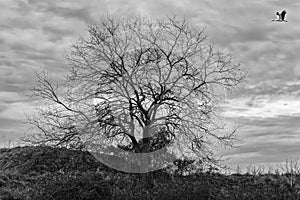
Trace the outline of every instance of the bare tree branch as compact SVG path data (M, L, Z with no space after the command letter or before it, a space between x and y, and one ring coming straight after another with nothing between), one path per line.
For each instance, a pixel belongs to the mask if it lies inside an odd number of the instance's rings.
M212 154L211 144L218 142L230 146L236 132L235 129L226 134L225 127L216 108L220 101L219 94L215 92L215 87L233 88L244 80L246 74L241 68L240 64L235 62L232 56L216 50L214 46L209 43L205 34L205 28L195 27L186 20L182 20L175 17L159 20L150 20L145 18L137 17L130 19L119 19L111 17L104 17L88 25L87 28L89 35L85 37L80 37L72 47L67 59L72 67L64 86L60 88L52 83L48 76L44 74L36 74L36 86L33 90L33 94L51 103L49 107L41 110L42 118L34 118L29 121L40 131L37 141L48 143L53 142L57 145L66 145L74 140L79 140L83 144L88 144L88 140L98 141L104 145L108 143L113 143L125 148L130 144L132 151L151 151L152 147L144 148L146 139L138 141L139 135L148 138L146 142L153 141L158 142L159 138L168 138L168 143L172 142L199 155L199 159L205 159ZM126 137L127 144L121 144ZM92 100L98 101L93 105Z

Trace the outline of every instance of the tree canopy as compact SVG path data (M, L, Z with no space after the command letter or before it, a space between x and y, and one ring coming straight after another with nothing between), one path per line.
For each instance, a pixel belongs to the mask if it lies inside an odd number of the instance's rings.
M85 148L91 150L96 147L98 152L106 152L113 146L123 152L128 152L144 154L167 149L181 155L188 156L192 155L204 162L209 162L213 160L213 149L215 144L221 144L230 145L234 137L235 129L227 130L219 110L221 98L219 88L232 89L245 79L245 73L231 55L218 50L209 42L205 33L205 28L196 26L184 19L179 19L175 17L155 20L141 17L121 18L106 16L87 24L88 35L79 37L73 44L67 57L71 68L63 86L56 86L44 72L36 75L37 83L33 90L33 94L50 103L41 109L38 116L30 118L29 122L35 126L30 135L30 142L77 148Z

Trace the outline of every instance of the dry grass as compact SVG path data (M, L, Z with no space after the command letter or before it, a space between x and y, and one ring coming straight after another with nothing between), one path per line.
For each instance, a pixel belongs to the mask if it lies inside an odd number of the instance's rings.
M264 168L249 168L248 173L227 175L216 173L197 173L186 176L172 175L163 170L153 173L153 184L146 188L138 174L126 174L110 170L94 160L92 156L86 152L71 151L66 149L58 149L47 147L24 147L19 148L0 150L0 199L28 199L39 200L66 199L70 200L75 199L114 199L118 200L147 199L162 199L166 200L177 199L249 199L300 199L300 179L298 162L294 161L287 161L286 165L281 166L286 171L283 173L275 173L270 171L264 172ZM103 167L104 173L99 173L99 167Z

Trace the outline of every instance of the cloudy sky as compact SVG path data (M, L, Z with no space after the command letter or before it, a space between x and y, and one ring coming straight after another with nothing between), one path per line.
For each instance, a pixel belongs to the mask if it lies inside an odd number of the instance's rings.
M232 158L230 162L237 164L274 163L283 161L287 158L295 158L300 152L300 60L298 54L300 50L300 4L293 0L254 0L250 1L232 0L228 1L222 0L204 0L200 1L194 0L177 1L173 0L53 0L0 0L0 145L7 146L10 140L14 141L24 133L27 127L22 122L25 118L24 113L30 113L34 108L31 99L27 97L28 90L33 84L33 71L45 68L56 76L61 77L67 69L64 56L74 38L80 34L85 34L85 22L103 14L116 14L122 16L134 14L146 15L150 17L160 17L173 14L185 17L198 26L207 26L207 34L212 42L219 48L232 53L235 57L249 73L249 79L241 88L227 95L225 116L228 120L237 122L242 125L239 131L239 139L244 142L237 143L238 147L227 154ZM271 22L276 18L275 12L286 8L288 23Z

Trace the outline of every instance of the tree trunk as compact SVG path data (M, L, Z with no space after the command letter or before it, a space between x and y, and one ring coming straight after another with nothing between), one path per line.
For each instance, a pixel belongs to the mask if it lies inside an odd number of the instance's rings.
M145 135L144 139L143 137L143 140L141 148L141 156L142 158L141 162L141 167L143 167L143 169L151 169L151 161L149 157L148 158L147 153L150 153L150 140L148 135ZM152 174L151 172L147 170L147 171L148 172L140 174L142 175L142 181L146 188L152 188L153 186L153 179Z

